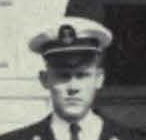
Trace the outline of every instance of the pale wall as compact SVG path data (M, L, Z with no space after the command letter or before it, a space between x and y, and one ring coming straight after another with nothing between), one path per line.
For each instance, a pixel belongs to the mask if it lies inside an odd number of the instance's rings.
M38 56L29 51L28 47L28 43L33 36L39 33L48 29L49 25L53 24L54 20L64 14L66 5L67 5L67 0L61 0L61 3L58 3L58 0L0 0L0 18L1 16L0 25L0 115L0 133L10 131L19 127L22 127L38 120L46 116L51 110L49 98L49 92L44 90L41 86L37 78L38 76L37 74L39 70L44 68L44 65L40 56ZM2 2L9 2L13 4L10 6L2 6Z

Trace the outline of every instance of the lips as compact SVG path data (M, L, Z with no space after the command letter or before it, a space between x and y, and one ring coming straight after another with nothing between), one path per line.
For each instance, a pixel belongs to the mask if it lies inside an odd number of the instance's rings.
M83 103L83 100L79 98L66 98L65 101L66 103L72 105L81 104L82 101Z
M82 99L76 97L72 98L68 97L70 98L65 98L66 101L82 101Z

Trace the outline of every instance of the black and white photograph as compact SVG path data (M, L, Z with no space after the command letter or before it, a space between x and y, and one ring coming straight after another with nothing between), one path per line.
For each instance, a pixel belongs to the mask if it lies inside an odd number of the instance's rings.
M0 0L0 95L0 140L146 140L146 0L35 0Z

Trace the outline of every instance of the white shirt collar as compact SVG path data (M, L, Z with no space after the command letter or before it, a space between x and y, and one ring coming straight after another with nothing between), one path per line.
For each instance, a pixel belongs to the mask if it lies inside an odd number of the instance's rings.
M92 140L98 140L102 131L103 125L103 121L101 117L97 115L96 115L91 111L89 111L87 115L78 123L81 128L80 134L79 135L80 139L89 140L91 140L92 137ZM70 123L69 123L61 118L56 114L54 113L52 117L52 122L51 126L53 130L55 138L57 139L55 140L61 140L62 138L62 136L64 140L70 140L70 134L69 129Z

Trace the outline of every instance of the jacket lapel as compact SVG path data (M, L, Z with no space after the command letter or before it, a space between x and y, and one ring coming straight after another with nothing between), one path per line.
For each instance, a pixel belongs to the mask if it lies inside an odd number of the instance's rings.
M51 122L52 114L50 115L40 123L40 130L39 128L40 134L42 138L41 140L55 140L55 138L53 132L51 128Z

